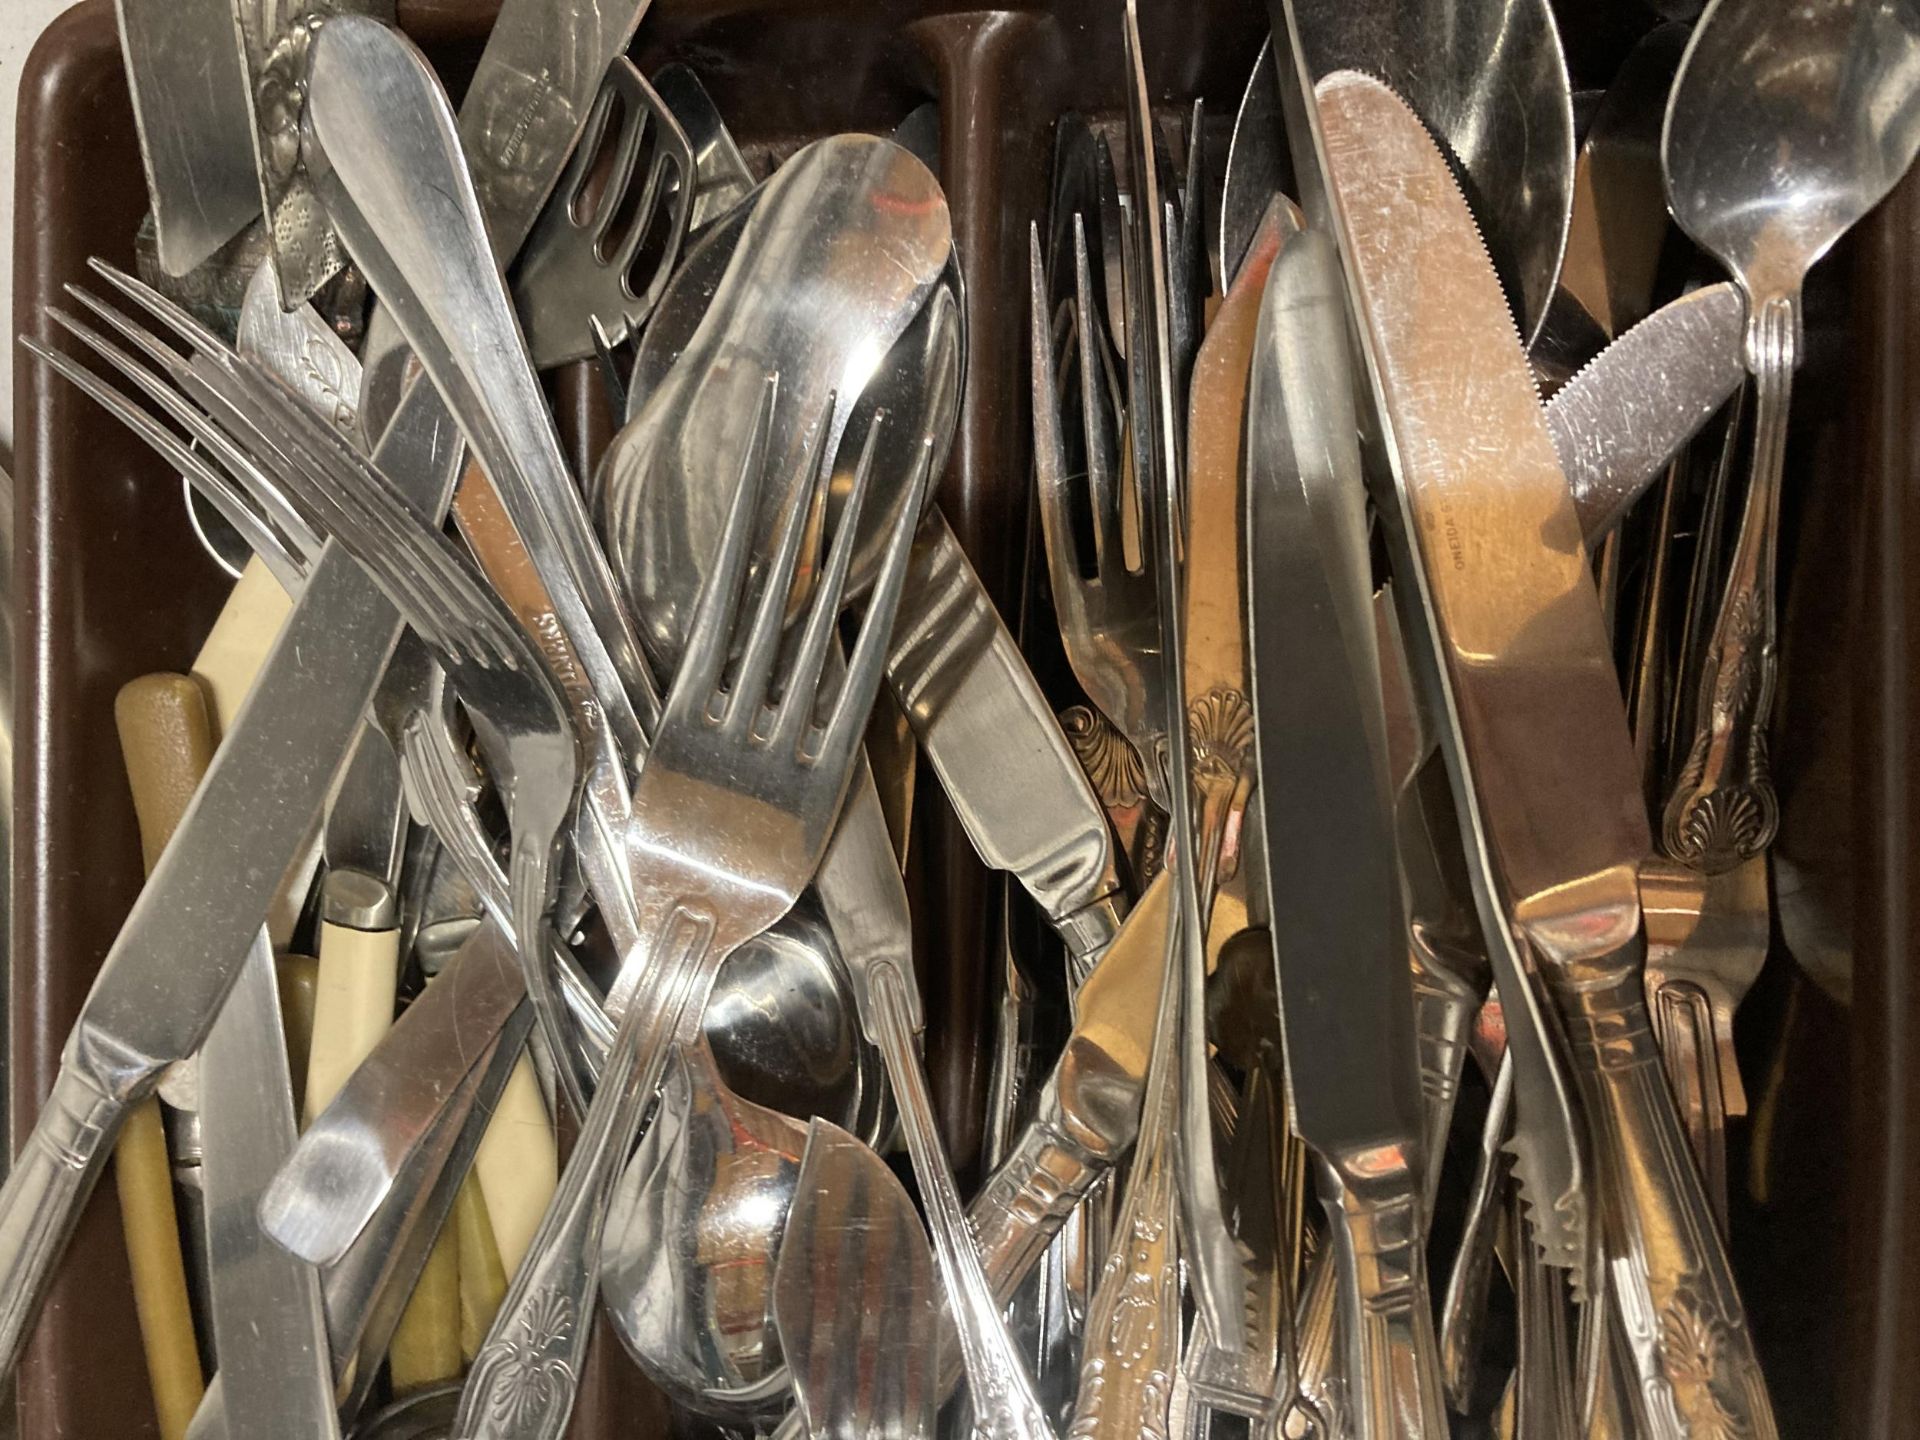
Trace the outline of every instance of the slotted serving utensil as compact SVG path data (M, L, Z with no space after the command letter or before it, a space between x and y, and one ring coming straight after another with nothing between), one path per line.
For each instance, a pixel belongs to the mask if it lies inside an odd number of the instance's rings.
M678 260L697 193L696 160L689 136L665 101L625 56L612 62L573 155L528 238L513 285L513 295L534 364L541 370L595 354L595 323L605 344L616 346L637 333L656 304Z

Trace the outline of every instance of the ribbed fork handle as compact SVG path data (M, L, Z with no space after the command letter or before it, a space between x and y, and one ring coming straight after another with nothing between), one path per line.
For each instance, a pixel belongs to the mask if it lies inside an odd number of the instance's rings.
M575 1403L598 1287L602 1238L608 1206L624 1160L633 1147L651 1098L660 1083L669 1048L685 1017L699 1013L725 950L714 945L714 917L682 907L668 917L649 963L650 984L640 990L618 1034L557 1191L469 1374L452 1434L463 1440L560 1440Z

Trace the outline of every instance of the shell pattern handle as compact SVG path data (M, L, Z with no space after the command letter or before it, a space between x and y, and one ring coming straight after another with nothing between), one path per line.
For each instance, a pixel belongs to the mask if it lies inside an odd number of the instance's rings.
M1713 1434L1773 1440L1778 1434L1753 1341L1713 1213L1669 1088L1642 992L1643 940L1638 933L1615 955L1565 971L1546 966L1569 1033L1576 1069L1587 1103L1601 1193L1609 1287L1635 1368L1646 1433L1658 1440Z
M1365 1440L1417 1440L1447 1434L1440 1369L1425 1275L1423 1213L1420 1178L1398 1147L1383 1147L1347 1157L1322 1157L1316 1168L1319 1193L1330 1219L1338 1276L1338 1311L1346 1358L1355 1435Z
M1671 857L1713 875L1765 851L1778 826L1778 804L1768 768L1765 736L1776 678L1774 592L1778 522L1791 387L1799 327L1797 296L1774 296L1756 309L1749 336L1749 364L1755 376L1756 426L1750 480L1726 587L1705 654L1694 715L1695 735L1663 817L1663 845Z

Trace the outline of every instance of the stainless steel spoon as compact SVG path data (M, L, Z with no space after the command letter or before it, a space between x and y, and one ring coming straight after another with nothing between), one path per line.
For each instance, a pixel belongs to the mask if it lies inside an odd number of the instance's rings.
M1694 31L1669 101L1661 147L1670 208L1685 231L1726 265L1748 299L1747 365L1755 380L1755 435L1750 483L1722 604L1707 646L1689 754L1663 818L1663 849L1709 874L1723 872L1764 851L1777 828L1778 809L1766 758L1765 737L1775 679L1775 548L1791 380L1802 350L1801 287L1809 268L1901 179L1920 145L1920 12L1907 0L1808 0L1786 7L1769 0L1713 0Z
M875 136L840 135L806 146L768 182L681 364L675 364L609 453L599 489L602 530L613 565L654 662L669 671L679 658L699 571L715 549L729 496L707 477L738 473L745 433L737 417L751 413L764 374L780 373L783 382L768 438L768 465L786 475L818 437L821 455L834 456L854 404L886 354L922 308L951 257L950 219L938 182L910 151ZM775 526L800 496L771 496L763 525ZM855 568L871 568L876 547L867 543ZM825 413L828 435L812 436L813 418ZM874 284L849 288L845 276L872 275Z

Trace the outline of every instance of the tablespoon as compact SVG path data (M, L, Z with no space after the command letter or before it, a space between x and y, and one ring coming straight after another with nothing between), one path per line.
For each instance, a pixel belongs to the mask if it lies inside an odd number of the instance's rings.
M1680 227L1725 265L1748 298L1747 365L1755 380L1755 429L1750 481L1722 603L1708 643L1695 709L1695 730L1681 776L1663 816L1663 846L1672 857L1714 875L1763 852L1778 827L1778 806L1766 759L1766 732L1775 681L1775 552L1792 374L1802 354L1801 288L1807 271L1904 175L1920 145L1920 12L1901 0L1812 0L1786 7L1763 0L1713 0L1694 30L1670 97L1661 145L1669 204Z

